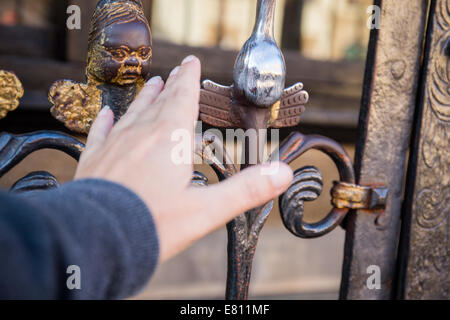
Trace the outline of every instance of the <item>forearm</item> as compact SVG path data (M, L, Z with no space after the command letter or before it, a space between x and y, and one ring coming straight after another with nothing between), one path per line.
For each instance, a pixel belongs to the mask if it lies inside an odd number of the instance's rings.
M147 283L157 264L158 258L158 242L155 225L147 207L134 193L119 185L101 180L83 180L67 184L58 189L19 196L1 195L2 203L0 223L0 237L4 254L0 267L0 296L7 298L117 299L127 297L135 293ZM67 268L72 265L79 266L81 273L81 289L69 290L66 285L67 279L70 275L66 273Z

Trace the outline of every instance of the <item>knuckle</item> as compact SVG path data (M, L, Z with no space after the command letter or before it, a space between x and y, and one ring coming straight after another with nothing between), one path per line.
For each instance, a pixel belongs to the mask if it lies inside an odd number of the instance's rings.
M157 139L161 139L165 138L169 135L171 130L170 127L170 123L167 119L161 118L152 124L152 125L150 130L148 131L149 135L150 135Z
M174 99L184 99L188 96L187 93L187 92L182 83L175 83L172 87L171 89L171 93Z
M266 184L264 183L255 183L250 179L245 179L243 182L244 193L246 196L254 201L259 202L266 200L267 194L266 189Z
M132 127L127 127L125 128L119 132L116 133L116 137L115 138L122 142L126 142L131 140L133 135L133 132Z

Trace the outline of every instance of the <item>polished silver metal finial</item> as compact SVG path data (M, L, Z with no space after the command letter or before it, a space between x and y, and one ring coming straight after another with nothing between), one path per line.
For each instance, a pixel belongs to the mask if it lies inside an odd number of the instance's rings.
M276 0L258 0L257 14L255 26L251 36L244 45L237 57L233 74L234 84L234 98L240 101L248 101L258 107L263 107L268 108L272 106L281 99L285 86L286 68L284 58L274 38L274 27Z

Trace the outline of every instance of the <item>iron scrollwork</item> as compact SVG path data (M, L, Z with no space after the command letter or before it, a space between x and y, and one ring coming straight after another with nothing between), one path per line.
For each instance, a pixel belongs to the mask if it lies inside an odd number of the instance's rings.
M21 135L14 135L7 133L0 133L0 178L26 157L36 151L44 149L52 149L59 150L67 154L76 160L78 160L85 146L78 140L68 135L56 132L46 131L42 131ZM60 186L55 177L46 172L34 172L21 179L12 187L11 191L16 192L25 192L35 190L43 190Z
M257 130L271 128L293 127L299 123L309 97L301 82L284 90L286 69L283 55L274 39L275 0L259 0L255 25L252 35L244 45L236 60L233 75L234 81L231 86L223 86L208 80L203 81L200 100L200 120L216 127L250 129ZM259 235L273 207L273 201L243 214L228 224L228 260L227 299L247 299L253 259ZM303 202L316 199L322 191L323 186L321 173L317 168L307 167L296 171L293 184L285 194L280 197L280 208L283 221L288 230L297 236L305 238L317 237L330 232L341 223L349 209L334 207L327 217L320 222L308 224L303 221ZM336 164L342 181L351 185L355 185L355 175L351 159L342 147L333 140L316 135L306 136L296 132L290 135L280 146L278 154L272 155L272 159L279 159L289 164L310 149L318 149L330 156ZM241 170L251 165L249 159L249 146L245 144L245 163L241 166ZM258 163L262 163L260 150L257 150ZM261 149L261 140L256 143Z
M280 197L280 208L283 221L288 230L298 237L307 238L312 238L321 236L330 232L340 225L345 216L349 210L348 208L340 208L334 207L330 213L322 220L318 222L310 224L303 221L303 201L317 198L320 184L318 169L301 169L296 175L292 185L285 194ZM312 149L320 150L330 156L335 163L338 169L341 181L352 184L355 184L355 176L351 159L343 147L334 141L325 137L313 135L306 136L294 131L281 145L279 153L279 159L289 164L306 152Z

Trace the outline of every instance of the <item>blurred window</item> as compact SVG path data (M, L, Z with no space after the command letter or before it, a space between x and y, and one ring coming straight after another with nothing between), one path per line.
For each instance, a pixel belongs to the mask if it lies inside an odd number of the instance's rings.
M277 41L284 44L283 37L298 35L297 47L305 56L316 59L331 60L347 59L352 60L364 60L370 31L366 26L367 15L366 9L374 0L277 0L275 33ZM239 50L248 37L252 30L255 18L257 0L153 0L152 17L152 26L155 37L179 44L210 47L218 46L224 49ZM291 21L287 24L282 20L294 16L289 10L293 9L299 11L298 21ZM282 30L289 25L296 30Z
M53 0L0 0L0 25L13 26L22 25L34 27L47 27L50 25L51 1Z

